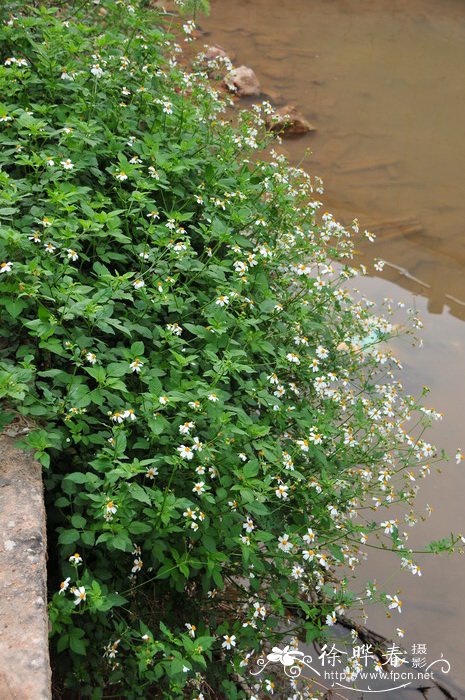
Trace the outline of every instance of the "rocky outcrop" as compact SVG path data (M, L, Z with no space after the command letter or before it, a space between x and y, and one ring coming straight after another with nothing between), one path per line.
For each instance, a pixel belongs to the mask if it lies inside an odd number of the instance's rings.
M14 439L0 435L0 700L49 700L51 696L51 677L49 661L46 574L46 536L41 467L29 454L14 447Z

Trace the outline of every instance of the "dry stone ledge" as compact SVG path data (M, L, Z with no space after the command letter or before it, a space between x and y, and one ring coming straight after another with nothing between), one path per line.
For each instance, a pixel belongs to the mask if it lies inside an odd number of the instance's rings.
M46 542L45 515L41 467L28 453L14 447L15 439L0 435L0 700L51 700L51 676L49 659L46 575Z

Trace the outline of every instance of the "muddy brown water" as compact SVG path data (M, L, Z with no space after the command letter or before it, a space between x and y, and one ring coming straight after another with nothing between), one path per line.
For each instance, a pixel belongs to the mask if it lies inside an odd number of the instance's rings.
M325 179L325 207L347 223L357 216L362 226L378 234L368 254L388 261L381 277L375 271L358 286L378 301L387 296L416 305L424 315L424 349L413 351L405 340L396 347L404 364L403 383L408 390L418 392L424 384L432 388L428 402L446 415L430 436L453 456L457 446L465 446L465 173L465 0L213 0L211 17L202 21L205 42L221 44L238 64L253 66L264 90L275 104L295 103L318 129L314 134L284 143L284 149L295 164L301 162L308 148L313 154L302 163L308 171ZM393 638L398 626L406 629L404 645L427 644L429 661L443 655L451 662L457 697L465 697L465 603L465 557L419 557L424 570L421 579L399 569L396 558L373 551L364 569L364 578L376 578L381 589L401 590L405 610L389 619L381 610L371 609L368 625ZM421 509L428 503L435 507L432 517L411 532L411 546L455 532L465 532L465 466L456 466L453 459L423 484L418 501Z

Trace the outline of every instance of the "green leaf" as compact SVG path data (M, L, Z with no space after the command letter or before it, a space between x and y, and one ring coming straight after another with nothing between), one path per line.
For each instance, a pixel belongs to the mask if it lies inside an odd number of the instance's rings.
M71 522L74 528L81 529L85 527L86 523L87 522L85 518L78 514L74 514L71 518Z
M14 318L17 318L21 313L27 306L27 303L21 299L8 299L4 301L4 305L9 314Z
M78 484L82 484L87 483L90 477L95 476L90 474L81 472L75 472L65 476L65 479L74 483Z
M259 464L257 460L252 460L245 464L242 469L242 473L245 478L251 478L257 475L259 471Z
M116 549L123 551L128 552L132 550L132 541L123 530L116 535L108 540L112 545Z
M135 357L139 357L143 356L145 348L144 345L145 344L141 341L136 341L138 342L134 342L131 346L131 354Z
M143 522L137 521L131 523L128 527L128 531L132 534L141 534L151 532L153 526Z
M59 535L58 542L61 544L72 544L76 542L80 539L80 533L74 529L65 530Z
M99 605L99 609L102 611L107 611L114 607L117 607L125 605L128 602L126 598L119 594L115 593L111 593L106 595Z
M69 646L71 650L75 653L79 655L85 656L88 643L87 640L80 638L74 634L70 633L69 642Z
M144 488L135 482L133 482L129 485L128 490L133 498L140 502L145 503L148 505L151 505L151 500L149 495Z

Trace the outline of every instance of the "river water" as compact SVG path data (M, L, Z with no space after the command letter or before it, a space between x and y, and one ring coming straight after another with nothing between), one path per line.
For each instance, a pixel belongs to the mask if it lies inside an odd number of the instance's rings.
M430 436L452 456L457 446L465 446L465 176L465 0L225 0L212 0L212 15L201 23L205 42L222 44L237 65L245 64L254 68L264 91L276 105L295 103L318 130L304 137L286 141L283 148L294 163L301 163L311 174L320 175L325 183L325 207L347 224L356 216L362 227L375 231L378 240L360 255L382 258L388 262L381 276L374 271L359 285L377 301L389 296L420 308L424 322L424 349L414 349L401 340L396 349L404 364L403 382L407 390L418 393L424 384L432 388L428 402L446 415ZM443 654L450 662L459 697L465 697L465 671L463 633L465 626L465 556L422 557L423 576L419 578L399 569L397 558L376 551L363 570L363 577L377 579L380 589L403 592L404 610L390 619L380 610L372 609L368 625L394 639L398 625L407 631L403 645L427 644L429 661ZM423 484L418 501L421 508L428 503L435 507L432 517L411 532L411 546L446 535L452 530L465 533L465 466L456 466L453 459Z

